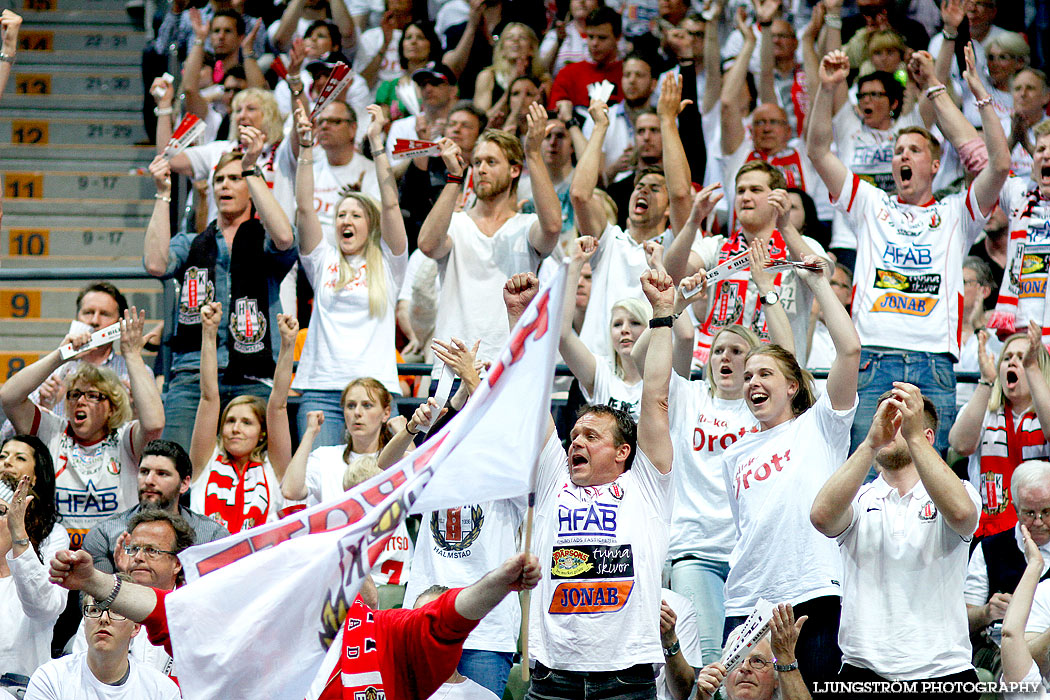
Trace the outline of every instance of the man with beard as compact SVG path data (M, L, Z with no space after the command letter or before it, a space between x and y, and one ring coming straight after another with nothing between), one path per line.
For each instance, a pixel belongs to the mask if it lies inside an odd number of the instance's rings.
M418 245L424 254L438 262L442 284L438 302L434 338L447 341L450 337L481 341L477 360L493 360L509 334L501 301L503 284L515 273L533 271L554 248L561 232L561 207L541 151L547 120L546 111L538 104L531 105L524 151L518 139L506 132L490 129L480 136L473 151L472 174L476 202L465 211L455 211L466 169L459 146L450 140L442 140L442 157L447 168L444 188L419 232ZM517 187L524 161L528 163L536 215L517 212ZM435 363L435 377L442 367Z
M139 504L104 520L90 530L84 539L83 548L92 555L95 567L108 574L118 571L118 561L126 558L123 551L114 553L129 543L129 522L145 509L162 510L185 521L193 531L195 544L210 542L228 536L228 531L215 521L179 505L179 497L189 489L192 467L188 454L179 444L166 440L153 440L145 446L139 465L138 480Z
M882 396L866 439L819 491L809 514L813 525L828 538L836 538L843 554L844 574L839 644L843 654L842 681L902 681L975 682L963 595L969 545L978 523L981 501L973 486L958 479L933 448L937 429L937 414L933 403L914 385L894 381L894 388ZM960 698L979 696L948 685L934 696ZM863 484L873 460L881 473L874 482Z

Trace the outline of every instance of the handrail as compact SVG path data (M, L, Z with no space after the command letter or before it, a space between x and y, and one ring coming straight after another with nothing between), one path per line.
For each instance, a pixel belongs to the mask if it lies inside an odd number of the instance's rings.
M112 268L108 267L88 268L54 267L41 267L39 268L0 268L0 282L17 281L62 280L149 279L156 279L142 267L134 267Z

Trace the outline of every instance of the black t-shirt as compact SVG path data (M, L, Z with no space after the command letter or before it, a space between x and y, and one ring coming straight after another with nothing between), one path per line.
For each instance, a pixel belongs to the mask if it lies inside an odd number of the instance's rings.
M968 255L977 257L985 261L991 267L994 283L991 293L985 301L984 305L986 310L990 310L994 309L998 298L998 290L1005 271L995 260L990 257L986 250L983 236L973 246L968 253Z

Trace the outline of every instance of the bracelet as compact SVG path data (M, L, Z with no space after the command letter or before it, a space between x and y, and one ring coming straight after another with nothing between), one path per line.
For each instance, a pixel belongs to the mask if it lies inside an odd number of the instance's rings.
M254 176L262 178L264 177L262 170L259 166L256 165L246 169L242 168L241 174L242 178L245 178Z
M798 670L799 666L797 660L789 664L781 664L774 662L774 669L779 673L783 673Z
M170 195L166 196L159 193L154 194L155 199L168 203L172 202Z
M413 436L417 436L422 431L413 432L409 429L408 424L409 423L406 423L405 430L409 435Z
M379 155L385 155L386 153L384 145L381 142L378 146L370 142L369 143L373 157L373 158Z
M994 386L993 382L982 378L978 380L977 384L982 386L986 386L990 388Z
M155 116L165 116L173 114L173 107L169 106L170 107L156 107L152 110Z
M992 99L990 96L983 99L975 101L976 108L980 109L984 107L992 104Z
M15 55L9 55L0 51L0 62L4 62L12 64L16 63L15 62Z
M840 15L826 15L824 19L824 24L829 27L835 29L842 29L842 20Z
M13 543L18 546L30 546L30 540L27 536L27 538L16 539L12 539Z
M673 326L675 319L675 315L666 315L668 316L656 317L649 320L649 327L652 328L665 327L670 328Z
M307 158L301 157L298 159L298 163L308 164L312 164L315 160L312 158Z
M930 100L943 93L946 91L946 85L941 84L931 86L926 89L925 94L926 98Z
M957 32L953 33L944 28L941 33L946 41L955 41L958 36Z
M122 586L122 579L118 576L114 574L115 585L109 596L104 601L96 601L96 606L103 611L109 610L110 607L115 600Z
M204 39L196 39L192 42L192 46L197 47L203 47L204 43Z
M445 180L446 184L462 184L464 180L463 175L454 175L447 172Z
M297 90L291 90L291 94L296 98L301 97L303 93L303 89L301 88Z

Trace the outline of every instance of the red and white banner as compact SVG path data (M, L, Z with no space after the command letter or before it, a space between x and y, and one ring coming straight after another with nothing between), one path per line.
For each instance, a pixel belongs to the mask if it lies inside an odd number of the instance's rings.
M168 160L180 153L192 144L203 132L206 124L194 114L187 114L176 128L164 150L163 157Z
M550 391L559 334L565 267L542 288L511 333L510 340L463 411L422 446L399 463L340 497L267 524L180 553L187 584L166 597L168 621L183 696L197 700L262 697L278 700L303 700L319 672L327 679L329 670L321 665L364 578L407 513L454 507L459 504L520 496L528 492L531 472L541 450L549 419Z
M320 113L335 99L337 95L351 83L354 77L346 63L339 62L333 68L324 86L310 115L311 121L315 120Z
M435 142L419 140L403 139L396 139L392 152L396 158L413 158L423 156L435 156L440 154L440 146Z

